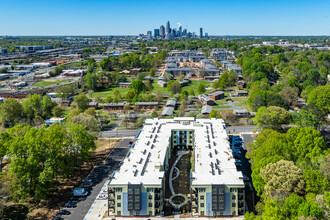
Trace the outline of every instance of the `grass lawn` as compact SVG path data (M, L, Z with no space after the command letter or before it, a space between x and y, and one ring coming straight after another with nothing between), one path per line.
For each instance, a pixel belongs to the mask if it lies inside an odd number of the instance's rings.
M92 96L94 98L98 97L102 98L106 98L108 96L113 96L114 94L114 92L117 88L123 98L124 96L125 98L125 96L127 92L128 90L129 92L129 88L124 88L116 87L116 88L112 88L97 92L94 92Z
M250 106L248 104L248 99L247 97L245 98L231 98L234 102L238 102L238 105L237 103L234 105L239 106L240 106L248 110L249 111L251 111Z
M37 87L46 86L62 83L71 81L73 80L67 79L69 80L65 80L49 81L40 81L32 85L32 86Z
M205 85L205 87L209 87L210 86L210 82L209 81L201 80L191 80L191 82L188 86L182 87L182 91L183 90L189 91L191 87L195 93L195 95L199 95L198 94L197 90L199 85L201 83ZM209 91L205 92L207 93L213 91L211 90Z

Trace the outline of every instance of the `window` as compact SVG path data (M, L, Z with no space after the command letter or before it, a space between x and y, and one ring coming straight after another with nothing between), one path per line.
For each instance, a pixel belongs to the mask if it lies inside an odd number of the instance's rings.
M121 211L117 211L117 215L120 216L121 215Z
M200 197L200 200L204 200L204 196L202 194Z
M204 211L201 211L201 216L204 216Z
M199 192L205 192L205 188L199 188Z
M152 211L149 211L149 216L152 216Z
M200 206L203 207L204 207L204 203L200 203Z
M117 207L121 207L121 203L117 203Z
M149 202L149 207L153 207L151 202L150 204Z
M149 200L152 200L152 195L149 195Z
M236 207L236 203L232 203L232 207Z
M232 214L233 216L236 215L236 211L233 211Z
M121 199L121 195L117 195L117 200L120 200Z
M233 193L232 198L233 201L234 199L235 201L236 197Z

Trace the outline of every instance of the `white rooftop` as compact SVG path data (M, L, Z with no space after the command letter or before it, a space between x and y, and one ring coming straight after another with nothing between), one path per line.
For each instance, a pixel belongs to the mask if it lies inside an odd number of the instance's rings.
M164 163L166 152L170 144L171 130L194 130L194 170L192 173L192 186L217 184L236 185L244 184L242 173L236 169L235 163L229 143L227 134L224 128L225 122L221 119L197 119L185 117L170 119L146 119L145 124L134 146L125 159L119 171L115 173L109 185L125 185L129 183L133 184L156 185L161 185L165 173L159 169Z

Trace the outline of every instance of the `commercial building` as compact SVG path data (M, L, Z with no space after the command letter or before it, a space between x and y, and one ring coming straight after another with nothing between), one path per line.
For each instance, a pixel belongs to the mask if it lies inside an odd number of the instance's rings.
M156 38L160 36L160 30L158 29L154 29L154 37Z
M110 216L162 216L168 207L168 203L172 205L174 210L178 211L183 204L188 204L188 209L192 216L232 216L245 215L245 198L243 176L241 172L237 170L225 126L225 122L221 119L197 119L186 117L184 118L162 119L154 118L145 120L143 128L132 145L130 150L127 154L120 169L112 175L109 182L108 211ZM186 187L186 196L178 191L168 198L169 188L173 187L171 176L175 167L178 173L175 178L181 175L181 172L189 172L189 183ZM186 161L192 165L190 170L180 170L176 167L176 162L188 151L191 158ZM184 201L176 201L172 199L180 195L185 198Z
M200 28L200 38L203 38L203 28Z
M160 29L160 35L163 39L164 38L166 34L165 33L165 27L162 25L161 24L159 31Z

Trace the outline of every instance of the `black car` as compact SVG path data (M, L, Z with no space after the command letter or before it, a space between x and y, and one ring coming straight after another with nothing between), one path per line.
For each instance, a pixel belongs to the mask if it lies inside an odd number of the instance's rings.
M75 208L77 206L75 202L70 201L64 205L66 206L64 207L71 208Z
M63 209L64 210L60 210L58 213L58 214L65 215L69 215L72 213L70 211Z
M53 220L64 220L64 218L60 217L54 217Z

